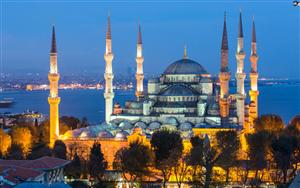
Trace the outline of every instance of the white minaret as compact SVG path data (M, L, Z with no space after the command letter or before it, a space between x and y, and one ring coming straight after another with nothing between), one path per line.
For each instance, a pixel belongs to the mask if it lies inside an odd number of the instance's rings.
M238 32L238 40L236 56L237 64L236 80L237 84L237 96L236 94L237 111L238 121L240 125L244 125L245 107L245 100L246 96L244 88L244 81L246 77L246 75L244 71L244 61L245 57L244 46L243 32L242 23L242 15L240 11L239 21Z
M57 53L56 44L55 29L53 25L52 34L52 41L50 53L50 70L48 74L50 93L48 98L48 102L50 107L50 113L49 117L50 121L50 147L53 147L56 139L58 139L59 133L59 108L60 98L58 95L58 83L60 76L58 72L57 63Z
M258 88L258 76L257 65L258 57L256 47L256 35L254 19L253 20L252 29L252 33L251 52L250 60L251 64L251 69L250 74L251 88L249 92L250 98L251 103L254 103L254 108L252 112L253 113L253 117L254 119L257 118L258 114L258 97L259 93Z
M136 78L136 90L135 94L138 100L144 97L143 84L144 77L143 70L143 63L144 59L142 55L142 41L141 28L139 24L138 31L137 49L136 63L137 61Z
M107 24L106 41L106 50L104 56L104 58L106 62L105 75L104 73L105 83L105 90L104 94L105 102L105 120L108 124L110 121L111 115L113 111L113 100L114 96L113 87L113 79L114 77L112 67L112 62L114 55L113 57L112 48L111 34L110 21L110 16L108 16Z
M229 115L229 102L228 98L229 92L229 86L230 74L228 66L228 39L227 35L226 18L226 13L224 16L224 21L222 38L221 49L221 67L219 75L220 87L220 98L219 102L220 106L220 113L221 117L225 118L226 117Z

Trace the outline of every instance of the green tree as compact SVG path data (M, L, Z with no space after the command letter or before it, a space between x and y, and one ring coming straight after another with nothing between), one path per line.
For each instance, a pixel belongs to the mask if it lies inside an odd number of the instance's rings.
M10 148L6 158L12 160L20 160L24 159L24 155L22 146L17 144L15 144L13 143Z
M257 131L266 131L270 133L278 134L284 129L285 125L281 117L277 115L271 114L267 114L269 115L262 115L255 120L254 125L254 129Z
M76 154L78 153L75 153L72 160L67 166L65 170L66 177L67 176L75 179L79 179L81 175L81 169L82 171L81 165L81 161L78 155Z
M283 175L283 183L287 184L287 173L290 168L291 170L293 154L297 147L297 140L295 137L291 137L287 135L282 134L277 138L273 139L272 144L271 143L273 157L275 162L278 169L280 169Z
M190 140L192 147L187 157L187 163L190 167L191 166L192 171L191 172L191 182L194 187L203 187L204 185L204 181L203 176L204 178L203 163L203 142L204 140L197 136L195 136L190 139Z
M217 144L217 148L220 152L220 156L219 158L218 165L222 167L226 172L226 184L229 180L230 168L234 167L235 164L237 164L237 157L238 151L240 147L240 142L237 133L237 131L233 130L229 130L231 131L221 131L217 132L216 137Z
M94 143L90 151L89 159L88 164L88 171L91 177L95 180L99 182L102 181L105 170L107 166L107 164L104 158L104 156L101 150L101 146L99 142L94 142Z
M210 141L207 135L206 135L204 139L198 137L194 137L191 139L192 147L191 151L190 152L188 162L191 166L193 170L192 171L193 185L196 187L201 187L208 188L212 183L213 168L217 163L220 158L220 151L214 147L211 146Z
M258 176L259 171L263 170L267 165L267 158L270 141L270 135L268 132L264 131L260 131L255 133L246 135L246 139L248 144L248 156L250 160L251 164L251 168L255 170L255 182L258 183L261 181L261 177L260 179Z
M162 129L153 133L151 141L151 145L154 150L155 158L155 167L162 173L163 179L163 187L166 187L166 183L169 179L171 175L172 171L172 168L178 165L179 160L182 155L183 151L183 146L182 139L179 132L175 131L171 131L167 129Z
M56 140L54 144L53 150L52 153L53 151L53 156L59 158L63 159L67 159L67 151L66 146L64 142L60 140Z
M35 144L32 148L30 155L29 153L28 159L33 160L33 159L37 159L44 156L50 156L52 155L51 150L48 145L42 142L38 144Z
M152 163L153 156L152 152L149 147L142 144L143 143L136 142L132 142L134 143L130 143L129 147L122 148L116 153L114 163L114 169L115 169L122 172L123 176L123 178L130 182L131 188L135 187L134 186L134 182L138 181L142 181L142 178L150 175L151 171L150 172L150 167ZM127 178L126 174L129 174L129 178Z

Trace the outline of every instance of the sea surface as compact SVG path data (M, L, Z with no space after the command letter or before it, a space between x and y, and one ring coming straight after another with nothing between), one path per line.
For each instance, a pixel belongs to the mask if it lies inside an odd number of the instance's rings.
M74 90L59 90L59 96L61 97L60 110L60 116L68 115L69 116L74 116L80 118L86 117L91 124L98 124L104 120L104 111L105 107L104 104L103 90L82 90L76 89ZM300 115L300 85L290 85L275 85L259 86L259 114L277 114L281 116L286 123L293 117L296 115ZM0 96L0 98L13 98L15 103L11 108L0 108L0 113L8 112L19 113L29 110L37 111L44 114L49 114L49 107L47 99L49 91L21 91L4 91ZM134 90L125 91L123 90L117 90L115 93L115 102L119 102L123 106L125 101L134 99ZM244 89L248 91L249 87Z

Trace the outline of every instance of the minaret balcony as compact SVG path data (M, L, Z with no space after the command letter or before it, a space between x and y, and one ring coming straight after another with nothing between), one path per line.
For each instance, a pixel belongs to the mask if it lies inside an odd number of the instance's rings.
M105 61L108 62L112 62L112 61L114 57L115 56L111 53L106 53L104 56Z
M114 78L114 74L112 73L105 73L104 76L105 80L112 80Z
M105 90L104 97L106 99L110 99L114 98L114 92L106 92Z
M236 59L240 60L244 60L246 55L245 54L243 51L239 51L241 52L237 52L236 57Z
M61 97L48 97L48 102L50 105L53 104L59 104L61 99L59 98Z
M60 80L60 75L57 73L49 73L48 76L49 81L52 82L58 82L59 78Z

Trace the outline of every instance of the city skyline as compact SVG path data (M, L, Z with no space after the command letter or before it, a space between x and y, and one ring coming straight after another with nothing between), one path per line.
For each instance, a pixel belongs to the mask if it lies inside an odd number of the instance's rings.
M300 11L294 8L291 3L275 2L275 6L268 7L268 3L207 3L195 2L188 5L181 2L175 3L151 3L147 2L135 4L131 2L127 3L99 3L95 2L86 3L72 2L16 3L2 2L2 60L4 73L20 73L35 72L44 73L48 72L48 58L50 42L51 26L55 24L57 31L57 38L59 69L61 73L66 75L83 73L103 75L105 63L103 57L105 42L105 25L108 11L111 15L112 35L112 43L115 56L113 67L116 73L126 70L130 67L135 72L136 63L135 59L138 25L139 21L142 28L144 48L144 73L152 74L163 71L172 61L183 57L183 48L187 44L187 54L189 58L199 61L213 76L218 74L220 63L220 51L222 31L223 13L227 11L227 17L229 44L229 68L231 73L235 72L236 68L235 56L239 9L242 8L245 40L245 73L250 71L251 24L253 15L256 23L258 48L260 52L259 67L262 77L279 77L295 79L299 78L299 46L295 37L297 36L299 19L296 14ZM40 17L33 17L36 13ZM158 67L155 71L152 67Z

